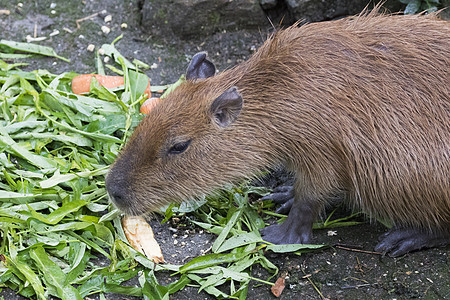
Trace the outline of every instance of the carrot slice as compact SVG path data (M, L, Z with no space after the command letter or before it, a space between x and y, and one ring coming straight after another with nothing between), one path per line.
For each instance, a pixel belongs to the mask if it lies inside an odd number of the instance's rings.
M142 104L142 105L140 108L140 112L146 114L158 104L161 100L160 98L153 97L148 99Z
M72 79L72 89L73 93L78 94L87 93L90 89L91 80L94 75L100 85L110 89L110 88L114 88L120 86L124 84L124 78L121 76L99 75L97 74L83 74L77 76ZM150 81L144 93L147 94L147 97L151 97Z

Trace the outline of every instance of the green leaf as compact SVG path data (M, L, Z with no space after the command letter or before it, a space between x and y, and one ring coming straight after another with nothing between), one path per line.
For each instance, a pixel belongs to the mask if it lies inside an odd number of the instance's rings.
M263 241L259 232L260 231L251 231L253 232L249 232L238 234L224 241L221 246L217 249L216 249L215 253L220 253L226 251L246 245L254 243L262 242Z
M103 44L101 48L104 50L105 55L112 57L115 59L116 63L121 64L121 59L124 63L127 69L135 69L135 65L130 62L116 49L114 45L110 44Z
M44 169L54 168L56 165L55 161L43 156L34 154L29 151L21 146L17 143L11 138L3 127L0 127L0 147L4 147L7 152L17 155L25 159L37 167Z
M181 75L177 82L176 82L168 87L165 91L160 97L162 99L164 98L179 86L186 81L185 76L186 75Z
M142 292L145 298L145 299L154 300L169 300L169 290L167 287L160 285L159 284L155 276L153 271L150 270L145 273L145 281L142 287Z
M404 12L405 15L409 15L417 13L419 11L421 4L421 0L411 0L407 5Z
M55 186L61 183L70 181L74 179L80 178L84 178L92 176L103 175L107 173L108 171L108 167L104 167L93 171L87 171L75 173L64 174L60 174L59 170L50 178L46 180L41 181L40 183L40 187L44 189L50 188Z
M268 245L265 249L270 250L276 253L285 253L294 252L302 250L313 250L320 249L328 246L324 245L320 245L300 244L287 244L283 245Z
M30 211L31 211L33 217L44 223L54 225L58 223L60 221L67 215L73 212L78 211L81 207L85 206L87 202L83 200L79 200L77 201L73 201L65 203L63 206L55 210L49 214L50 215L45 216L37 212L30 207Z
M87 247L86 244L82 243L75 242L71 242L68 247L70 247L69 254L72 258L72 262L70 268L67 272L65 284L69 284L73 281L80 275L85 271L86 265L89 260L89 256L86 251Z
M22 204L23 202L22 201L32 200L32 199L41 194L29 194L13 192L2 190L0 190L0 201L8 201L13 202L17 200L21 201Z
M221 246L227 237L230 231L238 220L240 219L242 215L244 210L243 207L239 207L237 211L235 212L227 223L223 230L218 237L214 243L212 247L212 251L217 254L217 251Z
M4 45L9 47L15 50L32 53L39 54L41 55L54 57L58 58L67 62L71 61L67 59L58 55L57 54L52 48L35 44L18 42L6 40L1 39L3 40L0 40L0 45Z
M37 265L41 271L43 276L47 283L55 287L58 295L62 299L82 299L82 298L76 289L72 286L65 283L66 282L65 275L59 267L51 260L50 260L43 247L38 246L34 248L30 249L30 256L34 261Z
M180 279L167 285L168 292L169 294L173 294L178 291L182 289L192 281L186 276L188 275L184 274L180 277Z
M5 256L7 266L9 264L22 275L25 277L26 281L30 283L32 286L36 294L39 299L47 299L44 292L44 288L41 281L37 275L33 271L28 264L24 263L17 259L16 255L11 254L11 257ZM11 248L10 246L10 250L11 252Z
M217 265L224 263L229 263L233 262L238 261L247 255L246 253L230 253L226 254L216 253L205 255L200 257L196 257L184 265L179 269L179 272L182 273L205 268Z
M213 286L206 286L204 290L208 293L214 296L218 299L220 298L224 298L228 299L233 297L231 297ZM194 274L187 274L188 278L199 283L200 285L206 280Z
M142 294L142 289L138 287L132 287L122 286L117 284L113 284L105 283L103 286L102 291L105 293L113 293L131 296L138 297L142 297L143 293Z

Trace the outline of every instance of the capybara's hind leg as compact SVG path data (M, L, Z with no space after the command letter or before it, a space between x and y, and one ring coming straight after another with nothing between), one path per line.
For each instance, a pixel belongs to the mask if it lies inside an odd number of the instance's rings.
M431 247L442 246L450 243L450 236L440 233L432 233L423 229L407 228L399 228L397 227L390 230L386 233L380 236L380 241L375 248L375 251L382 252L394 257L400 256L412 251Z

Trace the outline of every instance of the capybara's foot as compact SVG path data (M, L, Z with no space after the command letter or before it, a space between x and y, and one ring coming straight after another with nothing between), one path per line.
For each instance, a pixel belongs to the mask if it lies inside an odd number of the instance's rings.
M450 243L450 237L445 235L433 234L424 230L409 228L394 228L379 237L380 241L375 248L375 251L382 252L390 256L395 257L403 255L409 252L425 248L440 246L442 246Z
M262 235L264 240L276 244L305 244L310 243L312 234L312 225L316 215L316 205L319 203L315 201L301 201L297 200L292 202L292 206L290 209L288 217L282 224L269 226L261 230Z
M297 228L294 228L295 224L291 224L288 218L284 223L277 225L271 225L262 229L261 228L261 232L263 240L275 244L309 244L311 240L311 230L304 232L299 232Z

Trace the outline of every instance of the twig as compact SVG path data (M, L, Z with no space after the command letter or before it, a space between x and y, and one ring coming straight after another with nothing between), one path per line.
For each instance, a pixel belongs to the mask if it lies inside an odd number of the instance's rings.
M366 284L362 284L351 286L342 286L341 289L357 289L361 287L372 286L376 284L366 283Z
M381 255L383 255L384 254L380 252L370 251L363 250L351 248L346 247L337 245L334 246L334 247L345 250L355 252L370 254Z
M95 13L86 17L79 19L78 19L75 21L77 26L77 29L81 28L80 27L80 22L82 22L86 20L91 19L99 15L100 12L96 12L98 13Z
M306 278L312 285L321 298L322 299L326 299L323 295L319 289L314 283L311 279L312 274L306 274L303 267L302 265L301 269L303 273L304 274L305 274L302 278ZM321 270L316 270L316 271L312 273L315 274L319 272Z

